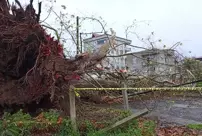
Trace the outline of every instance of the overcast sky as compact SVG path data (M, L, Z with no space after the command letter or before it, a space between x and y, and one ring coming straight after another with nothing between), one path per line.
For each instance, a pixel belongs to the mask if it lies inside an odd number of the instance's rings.
M124 31L126 26L130 25L135 18L138 21L144 21L142 20L150 21L150 26L143 24L145 23L140 23L136 31L140 37L144 38L148 36L154 30L156 40L157 38L162 39L162 43L167 46L171 46L176 42L180 41L184 44L177 49L185 55L198 56L202 56L202 7L202 0L115 0L56 0L55 10L59 11L61 5L66 5L68 14L74 14L80 16L89 16L93 15L100 16L107 22L107 28L113 28L116 32L118 36L126 37ZM100 26L95 23L85 23L85 27L86 31L90 32L95 31L100 31ZM138 41L135 35L130 35L129 38L133 41L133 45L145 46ZM42 14L42 19L46 17L45 10L43 15ZM55 19L53 18L49 19L49 23ZM191 54L187 53L191 50ZM28 0L24 0L25 2ZM161 46L161 44L158 45Z

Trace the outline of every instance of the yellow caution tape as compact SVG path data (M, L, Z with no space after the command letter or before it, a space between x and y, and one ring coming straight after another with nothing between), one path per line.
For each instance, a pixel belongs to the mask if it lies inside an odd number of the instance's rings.
M202 87L166 87L162 88L74 88L75 91L98 91L105 90L114 91L125 90L140 91L202 91Z

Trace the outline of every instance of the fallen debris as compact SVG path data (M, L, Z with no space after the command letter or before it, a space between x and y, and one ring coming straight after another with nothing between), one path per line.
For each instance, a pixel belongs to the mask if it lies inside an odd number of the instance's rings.
M173 127L169 127L161 128L157 129L156 134L157 132L157 136L199 136L197 131L195 130L189 129L185 127L179 127L175 126Z
M119 121L114 124L113 125L106 128L100 131L105 132L111 131L117 128L125 125L131 121L138 118L143 116L146 115L149 111L147 109L143 109L143 110L138 112L134 114Z

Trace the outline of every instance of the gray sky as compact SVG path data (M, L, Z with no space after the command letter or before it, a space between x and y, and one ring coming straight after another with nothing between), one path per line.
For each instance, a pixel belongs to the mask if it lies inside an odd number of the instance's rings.
M56 0L56 4L54 8L58 13L61 5L67 5L67 12L70 14L74 14L80 16L92 16L90 15L101 16L107 23L107 28L112 28L116 31L118 36L122 36L125 37L124 31L126 26L131 24L134 19L138 21L146 20L150 21L150 26L143 24L145 23L140 23L137 29L135 30L138 35L143 38L147 37L152 31L154 31L156 39L161 38L163 44L167 45L167 47L171 46L176 42L180 41L184 44L177 49L185 55L192 56L202 56L202 37L200 37L202 32L202 10L201 6L202 4L202 0L115 0ZM87 32L100 31L100 26L96 23L92 23L86 22L84 26ZM133 42L133 45L145 46L137 40L136 36L131 34L129 37ZM42 16L42 19L46 17L45 11ZM50 18L49 23L54 20L54 18ZM191 50L191 54L187 53ZM162 47L162 44L157 45ZM24 0L25 2L28 0Z

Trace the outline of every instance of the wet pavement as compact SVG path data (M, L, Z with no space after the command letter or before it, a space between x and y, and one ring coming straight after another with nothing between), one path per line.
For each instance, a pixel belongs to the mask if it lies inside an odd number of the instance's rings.
M160 126L179 125L198 124L202 124L202 97L200 98L195 98L191 97L189 98L166 98L158 100L148 100L140 102L134 102L130 103L130 107L133 112L136 112L142 109L147 108L150 110L150 113L145 116L156 120L157 120L160 122Z

